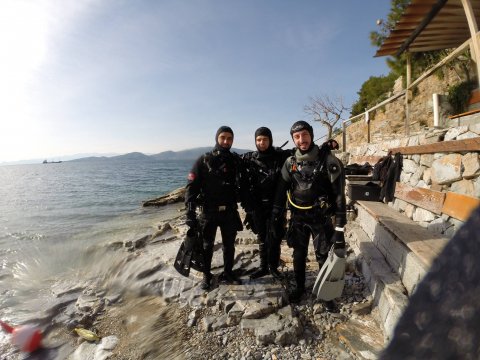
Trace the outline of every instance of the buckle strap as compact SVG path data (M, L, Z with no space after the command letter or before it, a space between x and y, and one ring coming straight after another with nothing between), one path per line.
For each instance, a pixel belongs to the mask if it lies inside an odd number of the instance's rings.
M205 212L221 212L229 210L235 210L236 208L236 206L230 205L219 205L215 206L203 206L202 210Z

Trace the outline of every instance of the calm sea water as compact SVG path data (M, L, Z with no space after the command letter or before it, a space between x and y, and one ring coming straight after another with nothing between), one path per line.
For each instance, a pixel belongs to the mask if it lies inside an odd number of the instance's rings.
M89 265L85 258L86 251L90 246L107 242L132 240L152 232L152 228L157 226L162 217L162 208L141 208L142 201L155 198L186 184L186 174L194 161L132 161L96 160L85 162L79 161L45 164L0 166L0 319L21 320L20 312L29 310L22 306L27 299L47 291L52 284L72 276L79 267Z

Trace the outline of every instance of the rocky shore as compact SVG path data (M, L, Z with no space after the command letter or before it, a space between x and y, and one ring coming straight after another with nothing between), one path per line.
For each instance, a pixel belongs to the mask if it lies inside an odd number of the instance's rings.
M141 238L130 241L110 243L91 250L96 256L112 258L110 268L99 276L80 279L77 287L57 285L51 289L55 299L42 307L42 314L30 320L42 328L44 335L43 348L29 355L22 354L9 345L0 350L0 359L179 359L375 359L383 345L383 336L371 311L371 299L362 275L358 270L353 252L349 251L345 288L342 297L338 299L339 313L326 313L321 303L312 298L310 293L318 271L311 245L307 267L307 292L299 304L292 305L288 303L286 292L293 280L292 265L292 250L283 242L281 259L283 279L279 281L270 276L254 280L247 276L259 266L258 246L254 234L247 230L238 233L234 271L243 279L243 285L231 285L221 282L222 260L221 242L216 244L212 267L215 276L213 289L207 292L200 289L201 274L192 270L189 279L177 273L172 264L179 246L186 233L185 219L181 204L169 197L168 204L158 211L168 210L176 214L169 221L158 223L158 230ZM94 342L85 341L75 333L74 328L84 328L97 334L101 340ZM183 192L177 191L178 200Z

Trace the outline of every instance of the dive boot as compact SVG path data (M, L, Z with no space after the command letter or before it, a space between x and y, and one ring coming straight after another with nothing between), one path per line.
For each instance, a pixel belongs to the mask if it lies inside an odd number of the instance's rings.
M300 302L305 290L303 287L299 287L295 286L291 291L290 290L288 296L290 304L291 303L296 303Z
M223 279L226 283L231 284L237 285L241 285L242 283L241 279L236 276L233 272L224 272L223 275Z
M261 267L255 271L250 275L250 279L255 279L260 278L268 274L269 274L268 268L266 267Z
M202 290L209 290L211 285L212 275L211 273L204 273L203 276L203 278L201 282L200 286Z
M325 310L326 311L330 313L337 313L339 312L338 308L336 304L333 300L329 300L331 301L326 301L323 303Z
M282 275L280 271L276 268L272 267L270 267L270 273L273 277L275 279L279 281L283 280L282 279Z

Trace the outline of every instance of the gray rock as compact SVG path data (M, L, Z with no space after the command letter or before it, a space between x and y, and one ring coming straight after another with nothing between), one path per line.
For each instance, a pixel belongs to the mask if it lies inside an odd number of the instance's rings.
M216 317L214 316L205 316L202 320L202 329L206 332L208 332L212 330L212 326L215 321L216 321Z
M462 156L459 154L450 154L434 161L432 165L432 182L439 184L448 184L462 179L461 170L461 164Z
M435 219L435 214L425 209L418 207L417 207L413 215L413 220L417 222L429 222Z
M174 203L179 202L183 202L185 199L185 192L186 188L185 187L181 187L167 194L151 200L145 201L143 204L144 207L155 206L165 206L165 205Z
M462 134L458 136L457 135L457 140L463 140L468 139L475 138L479 137L477 136L479 135L473 132L469 131L467 132Z
M275 307L270 304L261 303L256 301L250 301L252 302L248 302L248 306L245 309L243 316L243 318L248 319L257 319L269 314L275 311Z
M450 191L457 193L474 197L476 196L476 193L474 183L472 180L467 180L463 179L465 180L458 181L452 184Z
M86 295L83 294L78 297L76 304L76 306L79 310L84 311L90 311L99 304L99 300L98 298L94 296Z
M112 335L110 336L109 336L102 338L100 344L99 343L99 348L105 350L113 350L117 345L119 340L117 336Z
M423 165L429 168L432 164L434 160L434 155L432 154L422 154L420 158L420 165Z
M97 348L96 344L90 343L85 341L80 344L80 345L74 352L70 357L71 360L94 360L95 358L96 346Z
M220 329L223 329L229 326L228 322L229 318L228 319L228 314L222 314L216 318L211 327L213 331L216 331Z
M365 302L352 305L352 313L356 314L357 315L365 315L369 314L372 310L372 302L370 301Z
M468 153L462 157L462 163L464 168L463 177L463 178L467 179L471 179L477 177L480 173L480 161L478 153Z

